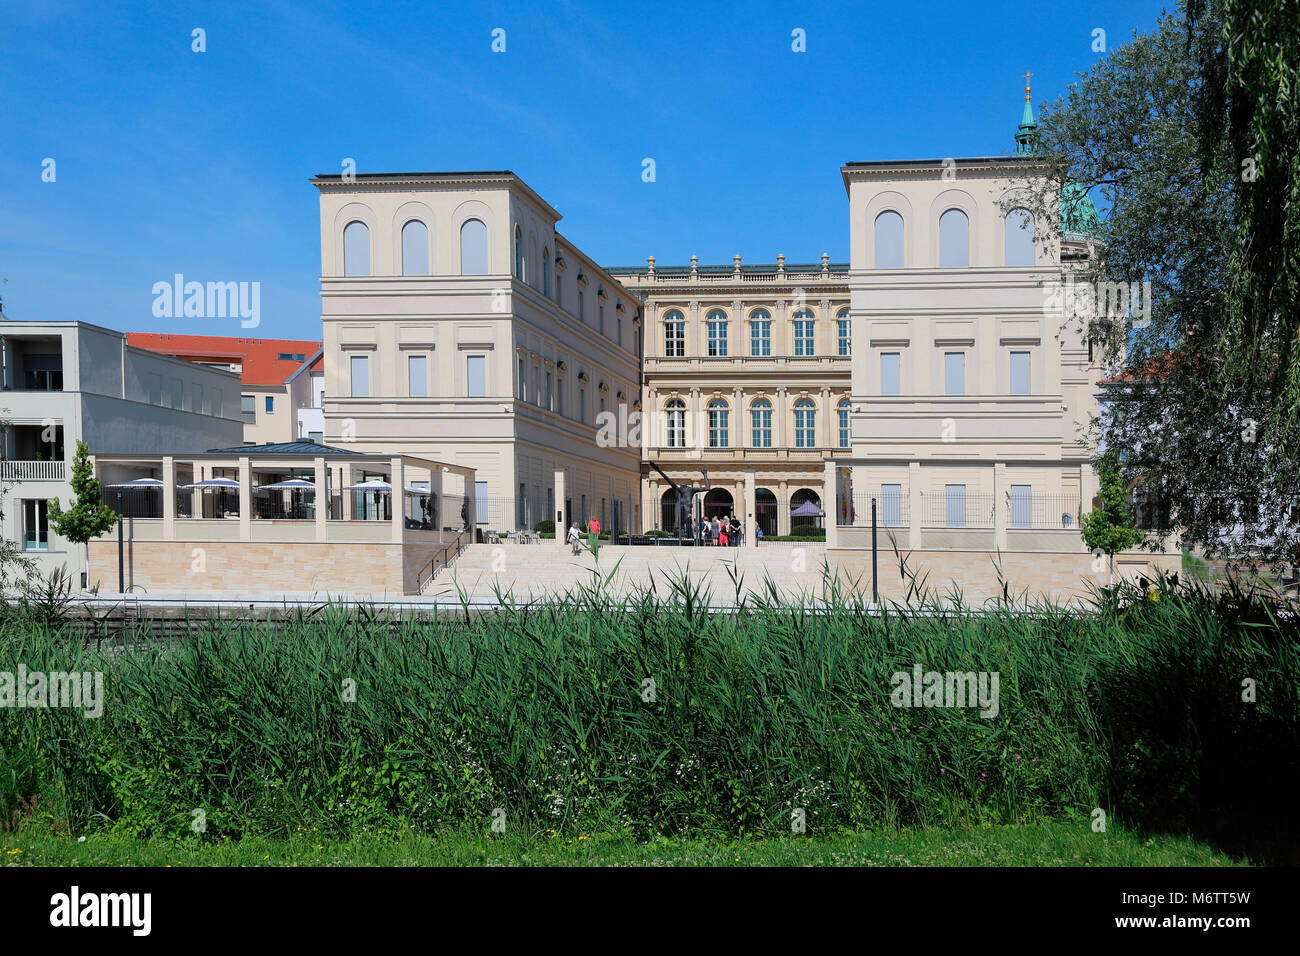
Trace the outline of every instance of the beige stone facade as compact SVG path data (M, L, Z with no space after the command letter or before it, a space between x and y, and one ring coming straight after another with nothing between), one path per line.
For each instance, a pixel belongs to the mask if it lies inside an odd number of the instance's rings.
M644 461L654 461L677 483L699 482L705 469L712 488L702 499L705 516L744 514L745 473L755 473L755 520L767 537L790 532L792 506L806 500L833 501L834 490L824 488L824 458L850 454L848 425L851 372L850 308L847 263L787 264L781 255L774 264L746 265L737 257L724 266L657 266L652 257L645 268L610 269L644 303L645 327L642 387ZM673 490L647 463L642 468L642 492L649 528L674 529Z
M633 410L640 384L637 348L640 321L638 300L554 229L561 215L511 172L323 176L312 180L320 191L326 442L369 452L400 451L455 462L478 472L478 527L489 531L531 526L565 508L575 517L599 516L607 527L615 505L636 497L640 458L636 448L598 441L599 415ZM565 474L563 501L556 492L555 472Z

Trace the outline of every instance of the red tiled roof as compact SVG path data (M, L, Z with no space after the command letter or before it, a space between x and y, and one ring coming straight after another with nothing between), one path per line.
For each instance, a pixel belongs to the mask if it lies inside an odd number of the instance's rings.
M127 332L127 342L130 346L173 356L188 361L238 364L241 369L241 384L248 386L280 386L302 366L304 360L279 358L280 354L302 355L309 360L322 346L321 341L212 336L162 333Z

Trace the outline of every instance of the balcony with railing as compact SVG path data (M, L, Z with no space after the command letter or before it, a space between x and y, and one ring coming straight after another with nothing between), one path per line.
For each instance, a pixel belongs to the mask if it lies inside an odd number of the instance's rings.
M66 463L61 460L0 460L0 481L16 482L27 481L64 481L66 474Z

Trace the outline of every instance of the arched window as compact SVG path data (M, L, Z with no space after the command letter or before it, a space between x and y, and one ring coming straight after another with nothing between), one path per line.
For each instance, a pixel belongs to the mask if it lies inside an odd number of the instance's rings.
M1035 262L1034 237L1034 221L1031 213L1022 207L1008 211L1004 223L1004 241L1005 265L1009 267L1020 267L1033 266Z
M403 227L401 232L402 244L402 274L406 276L429 275L429 256L428 229L424 222L417 219L409 220Z
M666 443L668 448L684 448L686 444L685 421L686 414L684 401L672 400L665 405L666 417Z
M811 310L805 309L794 312L793 317L794 356L811 356L815 354L815 327L814 316Z
M707 405L708 421L708 434L709 448L727 448L729 444L729 407L725 400L719 399L714 399Z
M837 355L844 357L851 356L851 335L850 312L846 307L837 314Z
M664 316L664 356L669 357L684 357L684 318L681 312L671 311Z
M517 225L515 235L514 258L514 277L522 281L524 277L524 246L522 229Z
M816 412L814 402L810 399L800 399L794 404L795 428L795 447L804 448L811 448L816 447Z
M940 260L939 264L941 268L963 268L969 266L969 219L962 210L953 208L946 211L942 214L939 221L940 243Z
M707 342L707 355L712 356L727 356L727 317L725 312L721 310L714 310L709 312L706 318Z
M839 448L849 448L851 443L850 420L850 401L842 398L837 407L838 416Z
M755 310L750 317L751 345L751 356L771 356L771 316L766 310Z
M549 248L544 246L542 252L542 268L543 290L544 295L549 298L551 294L551 265Z
M461 255L461 275L488 275L488 239L487 228L481 220L469 219L462 225L460 233Z
M347 224L343 231L344 245L344 276L371 276L370 253L370 238L368 226L359 221L354 221Z
M772 446L772 404L766 399L756 399L750 406L751 414L751 443L754 448L767 448Z
M890 209L877 215L874 224L875 259L874 267L878 269L900 269L904 267L904 252L903 248L904 232L903 220L900 214Z

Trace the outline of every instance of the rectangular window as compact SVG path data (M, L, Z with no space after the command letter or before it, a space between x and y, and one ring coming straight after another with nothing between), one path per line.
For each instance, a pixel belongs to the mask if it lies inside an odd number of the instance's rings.
M756 356L771 356L771 320L752 320L751 325L751 355Z
M518 509L518 526L521 530L527 528L526 484L521 482L519 486Z
M621 316L617 318L616 325L616 342L621 347L623 343L623 321Z
M427 397L428 393L427 366L427 356L421 355L409 355L408 360L408 393L410 397Z
M751 430L753 447L760 448L772 447L772 410L765 402L764 405L751 408Z
M846 317L837 319L837 355L844 357L850 356L851 352L851 341L850 320Z
M256 419L256 407L254 395L241 395L241 412L242 418L245 423L254 423Z
M880 523L887 527L898 527L902 526L901 516L902 512L902 501L901 484L881 484L881 507L879 519Z
M1010 491L1010 528L1032 528L1032 504L1031 485L1012 485Z
M563 379L558 382L559 386L556 392L556 405L555 409L558 415L564 416L565 411L564 407L565 385Z
M598 330L600 334L604 335L605 331L605 308L603 303L598 306Z
M684 342L684 321L670 321L665 323L665 357L683 357L685 353Z
M962 484L950 484L945 486L945 526L951 528L961 528L966 526L966 486Z
M467 356L467 397L486 397L486 379L485 356Z
M350 358L351 386L351 397L369 397L370 393L368 367L369 357L364 355L355 355Z
M274 400L273 396L265 396L265 412L268 414L274 414Z
M23 503L23 517L24 549L30 551L44 551L49 549L49 533L47 515L48 501L41 499L25 499Z
M1025 351L1010 352L1010 395L1030 395L1030 353Z
M965 395L964 376L964 352L947 352L945 356L945 395Z
M881 394L888 396L896 396L901 394L900 387L900 375L901 353L893 352L881 353L880 362Z
M795 320L794 325L794 355L799 356L811 356L815 354L814 347L814 322L810 320Z
M549 410L553 410L552 395L552 373L548 371L545 375L545 388L544 407Z
M309 441L318 444L324 444L324 436L323 432L317 431L310 431L308 434Z
M586 423L586 392L585 388L580 387L579 390L578 402L579 406L579 419L581 423Z
M708 423L709 447L718 448L726 448L729 444L729 409L720 403L712 403L707 411Z
M488 522L488 482L484 481L475 481L475 524Z
M717 357L725 357L727 353L727 332L725 320L709 320L707 324L707 355Z
M842 448L849 448L851 444L850 413L850 407L847 403L843 403L838 406L837 412L838 416L839 446Z

